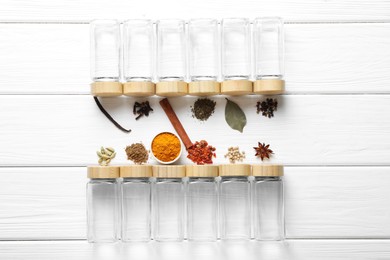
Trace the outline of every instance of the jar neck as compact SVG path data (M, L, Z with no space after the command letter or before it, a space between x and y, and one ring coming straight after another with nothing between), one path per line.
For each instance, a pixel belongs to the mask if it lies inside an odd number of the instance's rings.
M150 182L150 178L148 177L125 177L124 179L123 177L123 182Z
M215 182L215 177L189 177L189 182Z
M282 179L282 177L280 176L255 176L255 180L258 181L281 181Z
M222 176L221 179L223 181L248 181L248 176Z
M156 178L156 182L169 182L176 183L183 182L183 179L181 178Z

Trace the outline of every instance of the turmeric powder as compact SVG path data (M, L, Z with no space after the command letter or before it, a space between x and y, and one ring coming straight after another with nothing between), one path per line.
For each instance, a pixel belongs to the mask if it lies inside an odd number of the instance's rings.
M171 133L167 132L164 132L159 134L153 139L152 144L152 151L154 156L159 160L164 162L168 162L172 161L178 157L180 153L181 149L181 145L180 141L177 136Z

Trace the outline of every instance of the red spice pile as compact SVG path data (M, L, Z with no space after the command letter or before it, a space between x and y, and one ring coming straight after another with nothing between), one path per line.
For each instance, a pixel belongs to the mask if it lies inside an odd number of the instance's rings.
M216 157L216 156L215 152L216 148L210 145L208 145L208 141L203 140L195 142L187 151L188 151L187 159L188 158L198 165L209 164L213 164L212 157Z

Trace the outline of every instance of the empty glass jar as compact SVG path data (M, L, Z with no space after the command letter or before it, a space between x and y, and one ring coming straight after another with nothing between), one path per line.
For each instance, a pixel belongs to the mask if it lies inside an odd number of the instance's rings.
M252 93L252 82L249 81L251 73L251 50L250 23L248 19L242 18L231 18L222 20L222 77L223 81L221 85L221 92L224 94L235 95L239 95Z
M284 68L284 39L283 22L281 18L277 17L267 17L263 18L257 18L254 22L254 48L255 56L254 54L255 72L254 92L260 94L280 94L284 92L284 82L283 78Z
M184 183L182 178L185 177L185 165L173 165L171 166L153 166L153 175L156 179L153 191L153 215L154 219L153 224L153 236L156 241L183 241L184 237L184 206L185 196Z
M120 23L116 20L95 20L90 23L90 29L91 33L90 37L91 41L91 77L93 81L91 85L91 91L94 96L117 96L122 94L122 85L119 81L121 76L120 71L120 49L121 44L120 31Z
M251 166L246 164L231 164L227 165L220 165L219 174L221 177L221 181L219 185L219 204L220 238L223 240L240 239L244 239L246 240L251 238L251 228L250 205L250 184L248 177L251 173Z
M186 174L189 178L188 182L186 195L187 199L187 239L191 241L217 241L217 231L218 227L217 222L217 209L218 204L217 195L217 184L214 178L218 176L218 166L210 165L186 165Z
M125 95L134 96L148 96L153 95L155 91L155 87L153 82L154 54L154 34L153 23L151 20L143 19L136 19L132 20L127 20L124 24L123 31L124 72L125 82L123 86L124 90L123 91Z
M119 186L117 180L120 172L119 167L109 166L90 166L88 169L88 177L90 180L87 185L87 238L89 242L116 242L118 239L120 224L119 190Z
M152 175L152 166L148 165L132 165L128 166L122 166L120 170L120 175L123 179L121 186L122 214L122 234L121 238L123 242L136 241L149 241L151 238L151 183L149 179Z
M253 185L253 192L254 196L253 203L255 239L260 240L280 240L284 239L284 213L283 190L283 166L279 165L253 165L252 169L252 173L255 178Z
M219 94L220 90L220 85L218 81L219 71L219 40L218 21L213 19L194 19L189 21L188 26L189 50L189 70L191 82L189 84L189 94L202 96Z
M166 20L161 20L157 21L157 74L158 82L156 86L156 94L162 96L181 96L187 94L187 83L185 82L187 73L186 60L186 46L185 27L185 23L183 20L170 19Z

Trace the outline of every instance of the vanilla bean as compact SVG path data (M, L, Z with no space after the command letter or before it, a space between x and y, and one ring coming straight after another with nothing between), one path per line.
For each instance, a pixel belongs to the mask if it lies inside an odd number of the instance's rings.
M124 132L129 133L131 132L131 129L126 129L119 124L119 123L115 121L112 117L104 108L96 96L94 96L94 99L101 112L114 124L117 128Z

